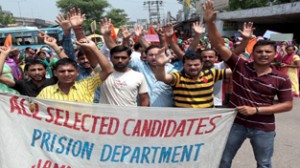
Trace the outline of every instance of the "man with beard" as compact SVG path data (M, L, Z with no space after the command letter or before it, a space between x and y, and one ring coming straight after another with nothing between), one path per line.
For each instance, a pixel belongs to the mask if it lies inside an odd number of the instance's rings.
M42 89L48 86L55 84L58 80L55 78L46 79L46 70L47 66L41 61L37 59L38 60L29 60L27 61L24 69L25 73L29 76L30 80L19 80L15 79L15 80L2 76L1 83L3 83L12 88L18 91L20 94L32 97L36 97L40 92ZM58 45L57 46L56 41L54 38L47 36L44 37L44 42L50 46L55 50L59 50L60 49ZM57 54L62 58L66 57L66 56L62 50ZM0 65L3 65L3 62L0 61Z
M101 86L101 90L100 103L106 104L110 104L126 106L137 106L137 97L138 95L140 100L139 104L142 106L149 106L149 100L147 84L143 74L135 71L127 67L131 58L131 50L124 46L116 46L110 50L111 58L110 59L112 63L114 68L114 72L108 76L104 83Z
M218 69L225 69L226 67L225 63L223 61L221 62L217 62L218 60L217 52L215 50L211 49L206 49L202 51L201 51L200 55L203 61L203 69L213 69L211 68ZM214 105L217 107L222 107L223 103L222 102L222 88L223 80L220 80L214 84Z
M157 80L154 75L153 70L156 66L155 56L160 48L158 45L150 45L145 49L146 59L145 61L141 60L138 58L131 58L128 67L143 74L146 80L149 91L150 103L150 107L173 107L172 92L171 87L162 82ZM101 33L103 34L105 41L106 45L111 49L115 47L117 45L114 41L111 36L111 28L112 24L110 19L102 19L101 22ZM166 65L166 71L168 72L172 72L176 71L176 70L173 65L172 65L168 63ZM142 36L142 29L136 29L134 33L138 36Z
M77 80L85 79L85 78L90 76L94 74L94 70L91 65L83 50L79 47L78 51L76 52L77 60L76 60L79 66L78 65L79 74L76 79Z
M80 41L76 42L76 44L90 51L97 61L102 68L102 70L89 77L79 81L76 81L76 78L79 72L78 70L76 61L69 58L64 58L57 61L54 71L54 75L58 78L57 84L47 87L42 90L37 97L38 98L57 100L72 101L90 103L92 103L94 99L94 94L96 90L105 80L108 76L112 73L113 69L108 61L102 53L98 49L95 43L85 39L81 39Z
M180 72L165 74L165 65L169 60L165 53L165 48L159 50L156 56L156 64L155 75L157 79L173 87L173 91L175 104L176 107L193 108L210 108L214 107L213 94L214 88L214 84L218 81L224 79L226 76L231 74L231 70L219 69L206 69L202 70L203 64L202 58L197 54L191 53L187 54L183 57L183 61L184 69Z
M233 92L230 98L229 107L233 108L237 111L237 115L231 128L219 167L222 168L230 168L234 157L247 137L251 143L256 162L257 168L267 167L272 168L272 157L274 149L275 127L275 114L288 111L293 108L293 99L291 93L291 82L288 76L278 71L271 65L276 55L276 44L274 41L260 40L253 46L252 54L253 62L247 62L227 48L221 35L217 28L215 21L217 11L214 10L213 2L207 0L203 6L204 18L207 28L209 38L213 47L219 52L222 58L232 70L233 76ZM241 43L247 45L251 38L254 30L252 22L244 23L244 29L241 33L243 39ZM274 103L275 95L278 99L277 103Z
M93 55L88 50L84 50L84 48L78 46L78 47L75 52L71 37L71 29L73 28L75 34L78 39L84 39L85 37L84 33L82 33L81 25L82 25L84 20L81 14L77 13L72 8L69 13L73 14L67 19L65 19L63 15L58 15L55 21L63 30L64 32L62 43L62 45L66 53L70 59L74 60L78 63L78 67L77 67L79 72L77 77L76 80L78 81L84 79L93 75L101 70L101 68L97 65L97 61L93 59L90 55ZM100 95L100 87L96 89L94 96L94 103L99 103ZM76 34L84 35L79 38ZM71 22L70 20L72 20L72 24ZM75 28L73 27L77 27L77 29Z
M54 78L48 79L45 78L46 74L46 65L42 62L38 60L32 60L27 62L24 69L30 78L29 80L14 80L9 78L3 77L2 78L1 82L14 89L18 91L20 94L32 97L36 97L42 89L46 87L47 86L55 84L58 81Z

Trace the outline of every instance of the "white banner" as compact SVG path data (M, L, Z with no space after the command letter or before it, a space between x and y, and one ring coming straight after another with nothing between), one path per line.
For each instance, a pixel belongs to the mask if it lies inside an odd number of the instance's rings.
M217 168L231 127L236 113L233 109L195 109L173 108L152 108L122 107L107 105L78 103L35 99L0 93L0 124L0 143L1 147L0 154L0 168L65 168L130 167L186 167ZM29 100L36 104L29 106Z

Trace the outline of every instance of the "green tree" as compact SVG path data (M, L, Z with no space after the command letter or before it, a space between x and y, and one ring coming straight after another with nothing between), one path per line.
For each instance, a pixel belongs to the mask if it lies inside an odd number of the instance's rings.
M90 30L90 23L94 20L96 20L98 23L102 17L103 19L105 8L110 7L110 4L106 1L108 0L58 0L56 3L57 7L61 9L61 13L62 12L66 14L71 8L75 7L76 9L79 8L80 8L82 13L86 14L86 20L84 26L85 31Z
M118 9L114 8L110 10L106 15L107 18L111 18L112 21L115 27L118 27L124 25L128 22L128 20L127 16L128 16L123 9Z
M95 20L97 22L99 22L101 18L107 17L111 18L113 23L117 27L120 25L124 25L128 21L127 16L127 15L124 10L120 9L117 9L113 8L105 14L105 8L111 7L111 5L106 1L108 0L58 0L56 3L57 7L60 8L61 12L65 13L66 14L71 8L75 7L75 9L80 8L82 13L86 14L86 20L84 24L84 29L85 31L89 30L90 32L90 26L91 22ZM99 27L95 32L99 33Z
M6 13L4 14L2 10L2 8L0 5L0 24L7 25L7 24L11 24L15 23L15 19L13 17L10 13Z

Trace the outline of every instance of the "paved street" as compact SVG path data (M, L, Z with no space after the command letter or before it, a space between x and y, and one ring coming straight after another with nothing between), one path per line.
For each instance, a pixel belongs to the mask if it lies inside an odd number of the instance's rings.
M275 149L273 159L273 168L300 168L300 98L294 100L294 106L293 110L287 113L277 114L276 117L276 132L277 134L275 140ZM256 168L256 162L254 158L252 149L249 140L244 142L242 148L238 152L235 158L233 163L232 168Z

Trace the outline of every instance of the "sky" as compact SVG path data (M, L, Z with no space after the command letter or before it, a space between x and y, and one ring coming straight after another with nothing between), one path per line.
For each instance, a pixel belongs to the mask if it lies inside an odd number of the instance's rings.
M59 12L59 10L56 6L56 0L0 0L0 6L2 6L2 10L4 10L12 12L14 16L21 17L37 18L46 20L54 22L55 18ZM138 19L148 19L149 15L148 10L144 7L143 2L148 0L106 0L111 4L113 8L117 8L124 9L128 15L131 21L135 21ZM164 11L165 15L169 10L174 18L176 17L177 11L182 9L182 5L178 4L176 0L164 0Z

